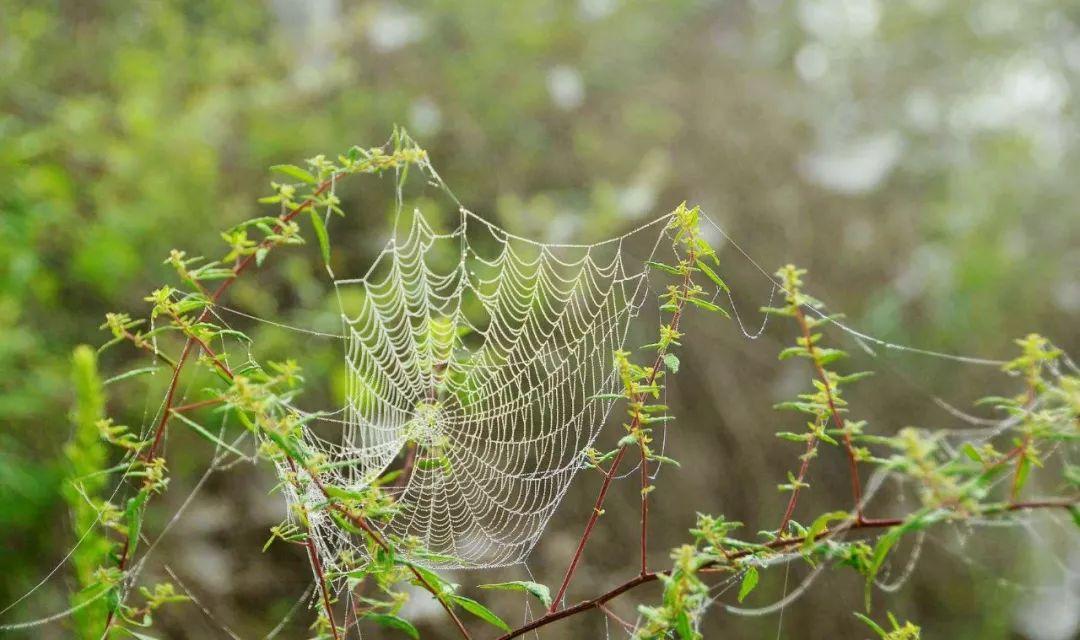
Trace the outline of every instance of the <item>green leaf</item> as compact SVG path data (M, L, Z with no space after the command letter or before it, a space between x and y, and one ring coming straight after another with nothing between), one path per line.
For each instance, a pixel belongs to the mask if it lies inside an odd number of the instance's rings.
M669 371L674 374L678 372L680 365L680 360L674 353L668 353L664 355L663 361L665 365Z
M648 260L646 264L650 267L655 268L673 275L683 275L681 271L669 265L662 263Z
M686 611L680 611L675 621L674 627L678 635L679 640L694 640L700 637L693 629L689 616Z
M588 400L618 400L625 399L626 396L624 394L616 393L602 393L600 394L595 394L589 397Z
M314 209L310 209L309 211L313 228L317 237L320 247L323 259L325 264L329 266L330 258L330 247L327 229L322 219Z
M504 590L519 591L526 592L534 596L541 601L545 608L550 608L552 602L549 588L542 584L526 581L513 581L508 582L478 585L481 589Z
M143 507L149 498L149 494L145 488L135 496L129 499L126 505L125 512L125 519L127 526L128 547L127 552L129 557L134 556L136 547L137 547L141 530L142 520L142 511Z
M154 366L149 366L128 371L105 380L102 384L106 386L126 379L158 371L162 367Z
M1021 459L1017 467L1014 488L1014 492L1019 492L1025 485L1029 476L1032 464L1031 463L1031 459L1025 455Z
M866 616L858 612L854 612L854 615L862 621L883 639L888 640L888 633L878 624Z
M277 172L307 183L313 183L317 182L316 178L309 172L297 166L289 164L284 164L280 165L272 165L269 170Z
M362 619L369 620L385 628L396 630L404 633L414 640L419 640L420 635L417 629L408 621L395 615L378 613L369 613L362 616Z
M741 602L754 590L758 583L759 579L759 573L756 567L752 566L749 567L744 575L740 588L738 596L738 602Z
M228 451L242 457L248 457L243 452L238 450L211 433L205 428L178 411L171 411L172 415L191 427L198 434L212 443L223 448Z
M436 573L423 567L413 563L405 563L420 577L413 581L419 586L424 586L424 581L429 586L437 591L436 595L440 600L448 595L452 595L458 586L449 582Z
M676 460L672 458L661 455L655 454L650 454L648 459L655 461L662 464L668 464L672 465L676 467L681 467L681 464Z
M729 287L725 283L709 266L699 259L700 260L696 260L696 266L723 291L729 291Z
M969 442L961 446L961 451L970 459L976 462L982 462L982 456L974 446Z
M473 615L503 631L510 632L511 628L500 618L484 606L474 600L463 596L455 595L451 595L449 599Z
M815 538L826 530L829 523L836 520L844 520L849 517L849 513L845 511L836 511L823 514L815 519L807 531L803 545L803 549L806 550L812 547L814 542Z
M847 384L855 382L874 375L874 371L864 371L850 374L843 376L837 376L836 381L837 384Z
M1074 524L1080 529L1080 506L1074 505L1068 505L1068 510L1073 520Z
M726 311L717 305L707 301L695 298L687 298L686 301L695 306L708 311L719 312L727 315Z

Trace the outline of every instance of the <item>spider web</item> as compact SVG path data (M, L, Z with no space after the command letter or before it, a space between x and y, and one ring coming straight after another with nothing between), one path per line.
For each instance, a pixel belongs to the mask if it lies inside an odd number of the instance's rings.
M292 327L215 304L214 311L228 312L297 332L344 340L349 389L341 421L318 413L319 423L336 425L333 434L313 427L304 431L307 448L326 456L324 483L348 489L367 486L414 448L412 471L389 488L401 510L381 531L398 538L415 537L433 554L410 559L416 563L449 568L473 568L523 564L584 461L581 452L592 445L612 406L602 395L617 391L611 352L623 347L631 320L637 316L648 290L648 261L658 248L671 215L660 217L622 236L594 244L543 244L510 234L462 207L457 228L440 234L420 211L413 212L400 239L401 181L395 232L362 278L335 280L343 331L341 336ZM831 319L831 323L872 357L901 353L997 368L1002 360L945 353L888 342ZM344 551L359 552L353 539L318 509L307 510L323 565L337 570ZM978 441L1003 432L1008 422L972 417L912 382L945 411L974 428L946 430L949 437ZM156 540L146 539L147 549L132 567L124 592L134 583L156 547L210 475L248 458L222 464L230 455L216 447L214 462ZM759 615L776 612L802 595L819 573L813 572L780 601L759 609L725 608L730 614ZM784 288L711 218L701 218L768 281L772 296ZM0 625L0 632L28 629L68 617L74 608L47 617ZM0 611L1 616L39 590L68 561L74 548L31 589ZM290 504L321 505L325 497L315 490L300 497L287 481L286 494ZM894 583L877 585L895 591L907 578L921 548L920 543ZM727 296L742 332L751 340L761 335L769 316L755 333L747 330L729 290ZM144 436L159 417L149 400L141 431ZM431 182L459 203L430 165L423 168ZM874 477L865 497L869 501L883 478ZM738 581L735 575L714 587L722 592ZM1058 562L1066 577L1074 580L1077 572ZM313 603L311 587L296 604ZM1073 372L1080 370L1066 355L1063 365ZM789 563L796 555L776 557L774 563ZM288 621L288 615L270 635L276 635Z
M448 233L438 233L419 210L413 212L404 239L393 235L364 278L334 280L341 308L349 388L338 437L326 438L307 430L307 445L327 458L321 482L354 491L370 485L403 456L407 461L400 477L388 486L398 511L381 530L395 539L418 539L426 554L413 560L451 569L515 565L526 559L584 461L582 452L592 445L609 412L618 382L612 354L623 347L630 319L636 315L646 292L647 260L624 260L624 240L651 232L652 252L658 245L669 217L660 218L618 238L590 245L542 244L514 236L462 208L459 225ZM353 539L322 512L311 509L312 535L327 566L334 567L343 550L355 550ZM324 499L314 486L308 495L289 497L314 506Z

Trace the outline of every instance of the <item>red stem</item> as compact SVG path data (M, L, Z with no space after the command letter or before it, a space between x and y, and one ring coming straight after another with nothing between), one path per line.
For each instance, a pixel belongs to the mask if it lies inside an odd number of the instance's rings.
M809 326L802 308L798 307L796 311L796 318L801 330L809 353L817 374L824 386L828 406L834 423L842 433L849 466L849 470L856 521L863 521L861 484L853 442L842 417L836 406L831 387L831 383L820 361L815 347L812 341Z
M208 353L225 375L231 379L233 375L229 368L221 364L205 342L190 333L186 340L179 359L173 369L173 373L167 391L162 415L156 427L152 444L143 457L146 462L156 457L163 441L169 419L174 411L174 404L180 376L193 348L197 344ZM196 324L206 321L210 317L211 309L235 281L256 260L256 251L239 260L233 268L231 276L223 281L208 297L210 302L197 319ZM279 216L278 228L315 204L316 198L326 192L342 174L337 173L321 183L308 198L284 215ZM426 580L414 569L410 568L413 574L441 603L459 630L466 639L470 637L462 622ZM333 616L320 563L309 540L308 548L314 568L319 577L324 603L333 626ZM131 545L126 542L117 565L122 571L128 562ZM384 548L389 548L365 523L361 526ZM107 633L114 619L115 609L111 609L108 614L105 627ZM256 249L269 249L274 245L270 239L264 239ZM195 403L178 408L185 410L207 405L209 401L205 403ZM335 625L333 634L337 639L337 630ZM325 488L319 485L326 496ZM290 465L296 468L290 458ZM201 284L196 283L203 292ZM351 514L345 514L352 520ZM358 520L357 525L364 521Z
M806 453L804 454L796 482L789 500L782 520L778 528L778 535L783 536L784 532L794 513L797 503L801 486L807 474L812 454L815 449L817 441L815 436L811 434L810 438L808 441Z
M647 563L647 545L648 523L648 491L649 487L648 468L648 461L646 455L645 446L642 442L641 447L641 516L640 539L640 573L643 575L648 572Z
M602 511L610 485L625 454L628 445L621 445L604 478L592 512L556 595L549 609L549 614L554 613L561 602L582 556L586 544ZM642 526L641 539L642 573L646 573L645 564L647 533L647 493L642 493ZM660 349L645 386L648 387L654 384L667 349ZM681 296L676 303L676 309L672 314L671 329L677 331L685 302ZM681 290L684 296L689 288L691 277L690 270L684 276ZM640 415L635 415L629 426L629 431L633 432L640 424ZM693 264L695 258L693 249L688 254L688 263ZM642 445L642 461L643 473L647 473L645 466L644 445ZM642 402L645 397L643 393L634 398L634 402ZM643 486L647 486L647 474L642 479Z
M324 606L335 640L340 640L331 605L324 572L316 550L314 545L309 536L305 543L312 566L316 574L319 584Z
M557 593L549 609L549 614L556 611L565 593L571 579L580 561L584 548L601 513L603 504L615 473L627 450L624 445L618 451L609 469L606 473L589 519Z
M498 638L498 640L510 640L565 618L596 608L600 608L609 601L638 586L657 580L662 575L669 575L669 570L660 572L649 572L635 577L594 598L583 601L573 606L549 613ZM876 519L865 519L853 520L850 524L823 532L814 539L819 540L837 535L845 531L895 527L903 524L904 518ZM1032 501L1007 505L1002 511L1009 512L1024 510L1050 508L1068 508L1078 503L1076 498L1071 500L1050 500ZM806 541L804 536L794 538L778 539L764 545L771 549L786 549ZM747 550L731 554L722 561L726 562L750 555L751 551ZM721 560L704 566L701 570L720 569ZM731 569L727 565L722 570Z
M382 549L387 552L391 551L389 544L367 523L365 519L352 513L347 509L334 502L320 479L315 474L311 474L312 479L321 492L330 502L331 507L350 521L353 525L362 530ZM421 585L434 596L452 620L460 633L467 640L471 637L461 620L441 596L439 591L418 571L412 565L407 565L409 570ZM295 462L289 457L288 462L292 471L296 472Z
M178 385L180 375L196 342L192 335L186 341L180 357L174 369L166 397L165 409L155 430L155 437L145 456L146 460L154 459L161 445L171 413L170 412ZM202 312L197 320L196 324L206 321L211 313L211 306L218 302L232 284L255 260L255 252L246 256L233 267L233 274L219 285L209 297L210 303ZM315 199L331 187L339 176L335 175L321 183L312 195L285 215L279 216L280 224L290 221L315 203ZM257 248L269 248L273 243L265 239Z

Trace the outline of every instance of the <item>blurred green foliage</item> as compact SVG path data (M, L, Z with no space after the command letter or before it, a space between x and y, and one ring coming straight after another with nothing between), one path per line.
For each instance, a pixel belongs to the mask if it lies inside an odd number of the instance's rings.
M74 539L80 542L72 556L72 563L79 587L87 587L94 582L93 573L108 562L112 546L98 525L98 512L110 474L102 472L108 467L107 448L100 435L98 423L104 419L105 398L102 381L98 371L95 350L84 344L75 349L72 359L72 382L76 403L72 416L74 430L72 438L63 448L66 463L65 476L60 493L69 506ZM91 640L102 635L107 608L103 600L79 609L73 616L73 629L80 638ZM87 594L79 590L72 599L72 606L77 606L85 601Z
M612 0L555 1L311 2L0 0L0 436L0 606L25 592L62 556L70 533L60 492L61 446L71 436L65 413L73 398L69 354L74 343L102 341L97 329L105 311L132 309L167 272L161 262L174 245L196 254L217 241L217 230L260 211L255 198L266 193L265 167L354 144L378 144L396 123L406 125L432 155L435 166L469 207L520 233L547 239L596 239L693 199L766 266L791 260L812 268L823 288L815 293L878 336L933 348L1001 355L1009 337L1039 330L1073 353L1080 345L1080 186L1072 174L1080 163L1077 110L1080 8L1059 0L977 2L841 0L619 3ZM234 291L234 304L257 315L309 327L335 326L316 258L284 257L272 276ZM386 228L386 191L342 193L348 209L358 212L334 240L344 272L362 270ZM935 362L920 362L920 379L944 395L981 396ZM315 377L342 375L335 345L314 344L304 365ZM60 583L48 585L40 612L55 610L66 592ZM268 328L263 338L270 351L297 338ZM751 309L768 287L747 278ZM135 414L154 399L123 403ZM881 410L909 405L899 396Z

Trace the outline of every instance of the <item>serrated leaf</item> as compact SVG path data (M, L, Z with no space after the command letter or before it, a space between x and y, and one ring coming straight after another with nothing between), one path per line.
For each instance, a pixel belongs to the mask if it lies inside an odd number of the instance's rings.
M385 628L400 631L407 635L414 640L420 640L420 635L417 629L408 621L395 615L378 613L369 613L362 616L362 619L369 620Z
M480 619L505 632L510 632L511 628L500 618L482 604L464 596L452 595L449 599L454 603L460 606L468 612Z
M545 608L550 608L552 602L549 588L545 585L533 582L525 581L513 581L507 582L479 585L479 589L502 590L519 591L529 593L541 601Z
M143 489L135 496L129 499L125 508L125 520L128 530L127 532L128 544L127 552L129 556L133 556L137 547L141 530L142 520L142 509L149 498L147 490Z
M288 164L270 166L270 170L286 175L306 183L313 183L317 182L316 178L309 172L297 166Z
M740 603L754 590L758 583L759 579L759 574L757 568L751 565L747 570L743 577L737 599Z
M674 353L668 353L664 355L663 361L665 365L669 371L674 374L678 372L680 365L680 360Z
M874 371L864 371L862 372L858 372L842 376L837 376L836 381L837 384L849 384L874 375Z

